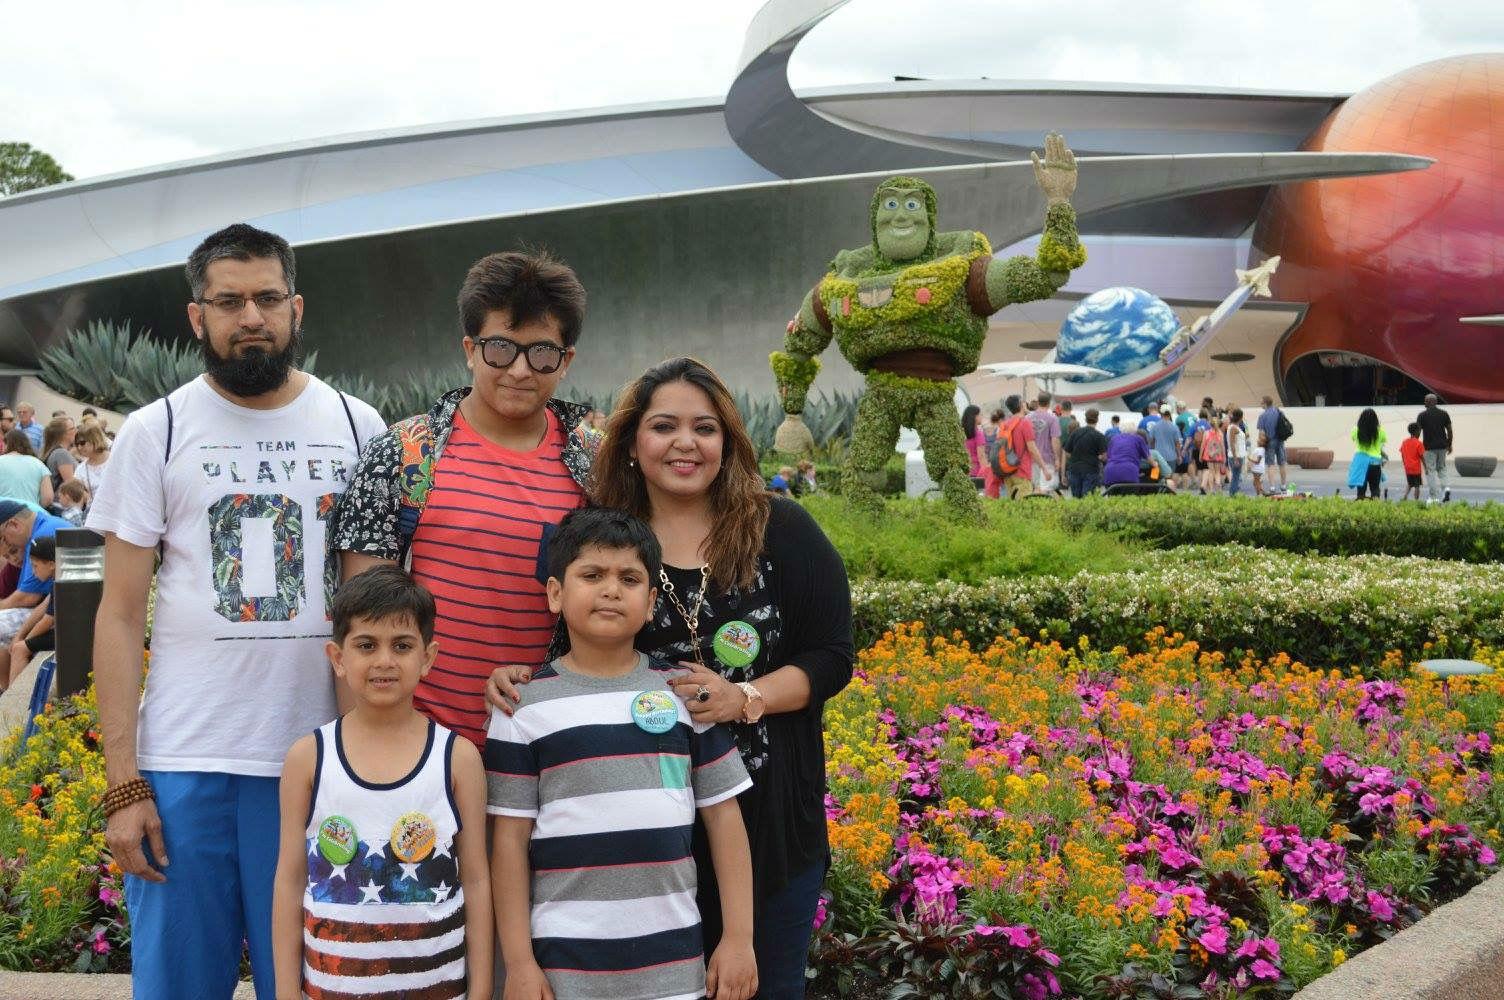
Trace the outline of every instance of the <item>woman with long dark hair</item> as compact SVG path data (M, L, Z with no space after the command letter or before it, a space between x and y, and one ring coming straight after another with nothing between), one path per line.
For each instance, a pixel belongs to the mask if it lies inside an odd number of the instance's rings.
M755 784L739 800L748 831L754 876L754 940L762 999L803 998L809 941L829 853L824 814L825 764L821 706L849 683L854 660L849 587L842 560L814 520L796 502L766 494L751 441L729 392L712 370L692 358L676 358L651 368L622 392L595 461L592 502L630 512L650 524L662 547L664 564L652 620L636 638L637 649L687 668L672 684L696 721L728 725ZM720 938L720 904L702 830L694 838L706 955ZM486 695L493 705L510 712L524 669L504 668L494 673Z
M967 449L971 462L969 476L978 481L983 475L982 468L986 453L987 442L984 434L979 426L980 407L971 403L962 411L961 424Z
M1365 408L1360 414L1351 435L1355 448L1355 454L1349 477L1349 485L1357 486L1357 499L1378 499L1384 458L1383 448L1387 441L1387 434L1380 425L1378 416L1374 408Z

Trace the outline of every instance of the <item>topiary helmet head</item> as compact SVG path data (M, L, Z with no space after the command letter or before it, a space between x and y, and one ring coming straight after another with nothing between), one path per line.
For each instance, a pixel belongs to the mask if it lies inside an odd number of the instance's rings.
M910 176L896 176L884 180L874 192L869 213L874 248L880 261L906 263L933 257L936 251L937 219L937 198L934 189L926 182Z

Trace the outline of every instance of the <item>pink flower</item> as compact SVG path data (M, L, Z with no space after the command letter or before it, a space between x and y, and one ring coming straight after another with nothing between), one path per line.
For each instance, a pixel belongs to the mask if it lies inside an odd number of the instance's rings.
M1263 959L1257 959L1252 963L1251 968L1252 975L1257 979L1278 980L1281 974L1279 969L1268 961Z
M999 926L995 925L977 924L974 929L973 933L981 936L1003 936L1010 945L1022 949L1029 949L1035 942L1034 933L1029 927L1022 925Z
M103 930L95 931L95 933L92 944L92 948L95 953L101 955L106 954L112 949Z
M1221 955L1226 953L1228 941L1228 933L1226 927L1218 925L1200 935L1196 940L1210 953Z
M98 897L101 902L108 906L115 906L120 902L122 895L119 891L107 885L101 885L98 893Z
M1395 918L1395 912L1389 900L1382 894L1372 890L1367 891L1366 900L1370 911L1377 920L1384 923L1391 923Z

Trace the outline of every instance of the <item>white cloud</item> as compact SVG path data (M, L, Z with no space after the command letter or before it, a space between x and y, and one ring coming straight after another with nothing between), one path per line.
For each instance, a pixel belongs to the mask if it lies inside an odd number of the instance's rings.
M81 177L185 158L361 130L586 107L725 94L758 0L477 4L463 0L316 0L249 3L209 0L124 4L90 0L51 5L0 0L0 139L24 139L50 152ZM854 0L814 31L796 54L790 75L796 87L877 81L903 75L951 78L1090 80L1326 91L1352 91L1407 66L1457 52L1504 49L1504 5L1484 0L1430 6L1417 0L1271 0L1258 4L1172 2L1151 5L1089 0L1070 7L977 0L915 5L912 0Z

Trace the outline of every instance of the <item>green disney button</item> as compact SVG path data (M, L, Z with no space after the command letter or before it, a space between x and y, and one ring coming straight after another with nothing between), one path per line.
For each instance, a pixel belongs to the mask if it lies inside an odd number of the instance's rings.
M347 864L353 859L357 851L357 837L355 827L346 817L333 815L326 818L320 825L318 832L317 843L320 854L331 863L337 865Z
M713 644L713 653L720 662L729 667L745 667L757 658L761 647L761 639L757 629L743 621L731 621L720 627L714 635Z
M638 727L651 734L662 734L672 729L679 720L677 703L669 692L661 690L651 690L641 692L633 698L631 709L632 720Z

